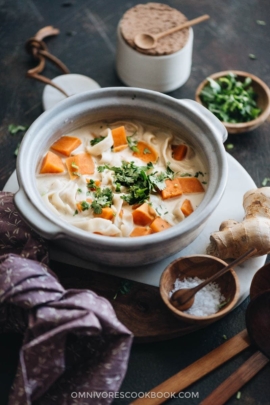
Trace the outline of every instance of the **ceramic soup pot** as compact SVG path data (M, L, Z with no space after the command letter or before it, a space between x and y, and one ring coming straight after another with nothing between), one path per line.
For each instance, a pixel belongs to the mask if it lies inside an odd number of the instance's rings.
M225 128L215 116L197 102L190 100L177 100L169 96L154 91L135 88L104 88L70 97L44 113L31 125L24 137L20 148L17 160L17 171L19 190L15 196L15 204L18 210L27 223L39 234L44 238L52 241L61 248L83 259L112 266L136 266L155 262L176 253L184 248L196 238L219 203L224 191L227 180L227 161L223 143L228 135ZM208 185L204 198L194 213L178 224L162 232L135 238L124 238L103 236L90 233L75 227L64 221L46 207L38 192L36 184L36 172L38 165L44 154L52 144L61 136L79 127L101 120L115 121L122 120L134 119L160 126L170 128L199 153L209 175Z

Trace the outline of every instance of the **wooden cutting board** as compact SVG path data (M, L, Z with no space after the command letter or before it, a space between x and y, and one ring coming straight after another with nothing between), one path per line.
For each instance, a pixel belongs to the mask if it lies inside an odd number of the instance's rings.
M159 288L141 283L127 280L114 276L53 261L51 261L50 266L53 271L57 274L62 285L67 289L72 288L85 289L89 289L93 291L109 300L115 311L119 320L133 333L135 342L148 342L165 340L189 333L200 328L199 326L186 323L175 318L167 308L160 297L159 292Z

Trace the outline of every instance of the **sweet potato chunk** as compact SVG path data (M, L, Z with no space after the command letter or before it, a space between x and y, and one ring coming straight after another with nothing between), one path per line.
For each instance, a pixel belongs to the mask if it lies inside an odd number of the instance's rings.
M105 219L112 220L114 216L114 212L112 208L108 207L104 207L106 208L102 208L102 210L101 214L95 214L95 217L99 217Z
M126 144L124 145L120 145L118 146L113 148L114 153L115 152L119 152L127 148L128 145Z
M179 178L176 178L172 180L167 179L165 182L166 183L166 187L161 191L161 195L163 200L175 197L180 196L184 193L183 192L180 182L179 184Z
M205 191L200 181L195 177L179 177L181 178L176 178L172 180L167 179L165 182L167 187L163 190L161 192L162 199L166 199L178 196L185 194L203 192Z
M71 152L77 148L81 143L81 141L79 138L66 136L63 136L57 140L51 147L51 149L60 153L66 156L70 156Z
M66 159L66 163L69 173L71 179L73 180L84 174L93 174L95 169L93 160L91 156L92 155L90 155L86 153L82 153L82 154L75 155L70 157Z
M185 199L183 203L182 202L181 210L185 216L188 216L194 211L191 203L189 199Z
M114 143L114 152L118 152L124 149L128 146L128 144L126 136L126 131L124 126L120 126L112 130L112 135Z
M178 178L180 184L182 188L182 190L184 194L193 193L203 192L205 191L200 181L195 177L180 177L182 178Z
M52 152L49 151L44 158L41 165L40 172L41 173L43 174L48 173L61 173L65 171L65 167L60 157Z
M129 236L131 237L135 237L148 235L152 233L151 229L149 227L145 227L137 226L138 227L134 227L134 228Z
M165 220L160 217L156 217L154 221L150 224L150 228L154 234L155 233L162 231L171 227L171 225Z
M150 145L142 141L139 141L136 145L137 150L138 148L138 152L133 152L133 156L138 158L147 163L151 162L154 163L156 162L158 158L158 154L156 150Z
M185 157L188 149L187 145L183 144L179 144L181 145L172 145L172 156L175 160L180 161L182 161Z
M148 203L145 203L141 205L132 212L133 220L134 224L142 226L144 226L148 225L154 220L156 216L156 212L155 211Z

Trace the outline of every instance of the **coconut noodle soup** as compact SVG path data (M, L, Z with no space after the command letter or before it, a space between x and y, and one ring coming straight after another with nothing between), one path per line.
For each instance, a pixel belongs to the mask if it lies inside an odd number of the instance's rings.
M129 237L142 236L162 231L181 222L195 210L203 199L208 180L208 176L200 158L193 148L166 129L133 121L119 121L111 123L100 122L82 127L58 139L43 156L37 169L36 181L39 192L46 206L64 220L77 227L91 233L117 237Z

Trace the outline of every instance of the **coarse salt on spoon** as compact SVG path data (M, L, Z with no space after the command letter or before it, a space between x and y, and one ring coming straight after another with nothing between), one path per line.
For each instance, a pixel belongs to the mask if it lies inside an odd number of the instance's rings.
M144 50L155 48L159 39L178 31L183 29L197 24L210 18L210 16L208 15L204 15L199 17L192 20L190 20L181 25L172 28L166 31L164 31L158 34L153 34L141 33L136 35L134 39L134 42L137 47Z
M184 311L188 309L193 305L196 293L204 287L211 282L213 282L227 272L233 267L239 264L247 259L248 257L256 252L256 248L253 248L248 251L232 262L204 281L198 285L192 288L186 289L188 288L179 289L173 293L170 299L171 303L178 309L181 311Z

